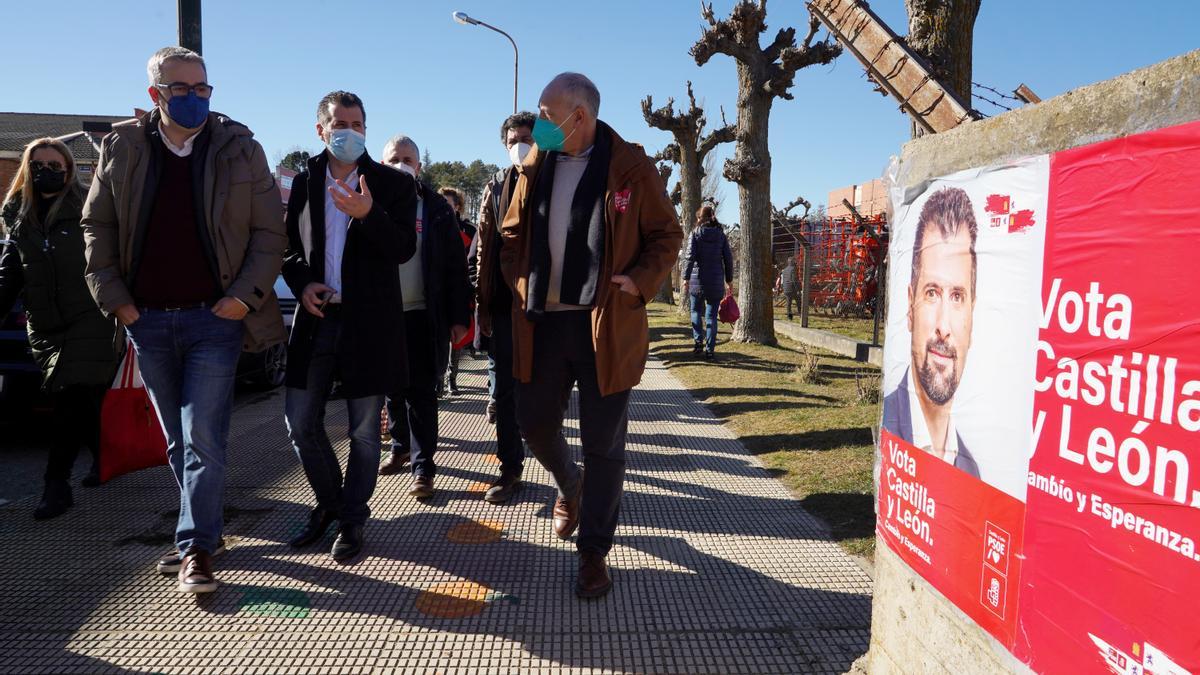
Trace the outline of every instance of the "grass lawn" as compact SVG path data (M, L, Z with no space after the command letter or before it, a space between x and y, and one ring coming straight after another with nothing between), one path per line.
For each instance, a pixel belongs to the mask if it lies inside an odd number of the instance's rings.
M823 351L816 351L818 380L806 383L796 370L805 359L797 344L780 341L797 349L730 343L728 327L722 324L716 349L717 361L711 363L693 355L690 327L675 314L675 307L655 303L650 306L650 349L719 418L791 489L809 511L828 523L836 540L850 553L873 559L875 519L873 505L871 426L878 423L879 404L858 402L856 375L877 378L880 371L876 367Z
M870 343L873 337L874 318L840 317L820 314L810 311L808 328L836 333L860 341ZM776 308L776 318L786 319L786 315L781 309ZM795 324L800 325L800 318L798 314L792 319ZM881 321L880 332L880 340L883 340L884 327Z

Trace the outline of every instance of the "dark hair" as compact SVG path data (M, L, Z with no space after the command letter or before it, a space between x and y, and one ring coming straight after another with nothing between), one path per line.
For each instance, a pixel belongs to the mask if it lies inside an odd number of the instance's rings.
M339 90L331 92L323 97L318 104L317 117L319 123L325 125L329 123L332 118L332 114L329 107L333 104L338 104L344 107L357 107L362 111L364 126L366 122L365 108L361 99L358 95L345 91Z
M704 222L715 220L715 210L711 204L704 204L697 210L696 215L697 220Z
M501 141L507 143L507 134L510 129L522 127L527 127L532 130L536 121L536 116L531 112L525 111L521 111L510 116L504 121L500 129Z
M936 227L942 239L948 239L957 235L962 227L966 227L970 237L970 251L972 271L971 278L971 297L975 298L977 269L977 263L975 247L978 229L974 214L973 207L967 194L962 188L952 188L939 189L928 199L922 209L918 220L913 247L911 284L915 293L920 270L920 255L923 248L926 229Z

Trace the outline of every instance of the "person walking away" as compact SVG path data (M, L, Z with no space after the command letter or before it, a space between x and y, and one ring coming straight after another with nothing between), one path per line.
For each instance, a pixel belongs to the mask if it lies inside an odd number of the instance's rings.
M69 480L81 444L92 452L92 465L82 484L89 487L99 485L99 429L102 400L118 368L113 325L96 307L84 278L85 267L82 218L83 194L77 179L76 162L66 144L51 138L41 138L27 144L0 211L0 219L7 241L0 256L0 317L9 315L18 297L23 300L28 338L35 361L42 370L42 386L54 401L50 443L42 497L32 516L39 521L56 517L71 508L74 502Z
M607 594L613 585L605 558L613 543L623 487L629 392L642 378L648 351L648 322L645 305L667 276L678 255L683 235L659 173L641 148L624 141L612 128L597 119L601 96L592 81L579 73L562 73L543 90L533 133L538 149L521 164L512 202L502 228L501 267L516 299L513 306L514 374L519 381L517 398L520 427L531 450L552 476L560 494L553 508L553 531L564 540L579 528L580 567L574 592L580 597L593 598ZM579 422L585 469L577 467L561 431L573 385L579 388Z
M176 530L176 548L157 561L162 573L178 572L178 590L187 593L211 592L217 588L211 557L223 551L223 509L227 448L237 364L242 350L260 351L287 339L274 287L286 242L278 189L262 148L245 126L208 108L213 90L202 57L182 47L165 47L148 61L149 95L155 108L138 120L116 125L103 140L97 169L83 211L87 282L99 308L123 325L137 354L140 370L166 436L168 460L180 490L180 510Z
M499 171L485 187L482 196L477 238L477 266L476 297L478 334L481 344L486 340L488 355L489 394L489 417L496 426L496 456L500 463L500 474L489 486L484 496L485 501L497 504L507 502L521 485L525 456L525 447L518 424L513 371L512 319L513 295L502 275L499 262L503 244L500 227L508 210L518 175L517 168L530 153L533 144L532 131L537 117L531 112L520 112L506 118L500 129L500 137L510 159L510 165Z
M402 288L409 377L406 385L392 389L387 398L388 417L391 423L391 452L378 468L379 475L395 475L403 469L405 458L409 458L412 478L408 493L416 499L426 499L434 494L436 471L435 454L439 434L437 388L443 380L451 343L463 340L470 321L470 291L466 267L466 257L458 222L451 207L444 198L420 180L420 154L416 143L405 135L396 135L385 145L383 157L385 164L415 179L417 206L417 254L399 268Z
M732 293L733 264L731 250L724 229L716 219L713 206L705 204L697 212L697 225L692 234L689 242L683 286L684 294L689 295L694 346L693 353L697 355L703 353L706 359L713 360L718 327L718 309L723 296Z
M796 260L794 256L789 256L784 268L781 272L779 280L779 286L786 299L786 313L788 320L792 320L794 315L793 310L794 303L797 311L800 309L800 302L799 298L800 288L797 277L797 273Z
M464 217L465 202L462 193L458 190L448 187L441 187L438 192L448 203L455 215L463 242L464 250L467 260L469 297L473 303L474 291L471 257L472 246L477 228ZM444 388L452 396L458 396L457 378L462 352L468 346L456 347L453 343L449 352L449 366Z

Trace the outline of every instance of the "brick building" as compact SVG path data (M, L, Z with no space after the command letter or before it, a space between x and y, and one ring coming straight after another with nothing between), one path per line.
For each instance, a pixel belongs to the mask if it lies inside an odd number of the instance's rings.
M21 155L26 145L32 140L49 136L63 141L71 151L79 168L79 179L85 186L90 183L99 154L100 141L113 124L131 119L127 116L0 112L0 192L6 192L19 166Z
M827 216L831 218L847 218L851 216L850 210L843 204L843 200L849 201L863 218L886 212L887 194L883 183L879 178L860 185L853 185L831 191L828 196L827 207Z

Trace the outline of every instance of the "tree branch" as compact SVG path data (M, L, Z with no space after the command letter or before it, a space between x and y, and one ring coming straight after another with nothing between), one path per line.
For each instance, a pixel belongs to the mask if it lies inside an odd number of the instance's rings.
M812 45L811 41L819 26L819 20L814 16L810 16L809 31L802 46L798 48L793 43L782 49L779 55L779 62L770 64L770 74L763 86L765 93L788 100L794 99L789 90L793 85L796 72L803 68L813 65L829 63L843 52L839 44L825 41Z
M703 30L701 37L691 48L690 52L699 67L705 65L712 56L719 53L728 55L753 69L761 67L763 55L758 45L758 36L765 28L765 0L761 0L757 6L746 0L739 0L728 18L718 21L713 14L712 4L705 5L701 2L701 16L710 25Z
M667 104L657 110L653 109L652 96L648 95L642 102L642 108L644 119L649 126L673 133L680 131L688 131L691 127L691 121L683 114L676 114L673 109L674 99L669 97Z
M713 131L702 139L697 148L698 155L701 160L718 145L722 143L727 143L736 140L736 126L726 124L726 125Z

